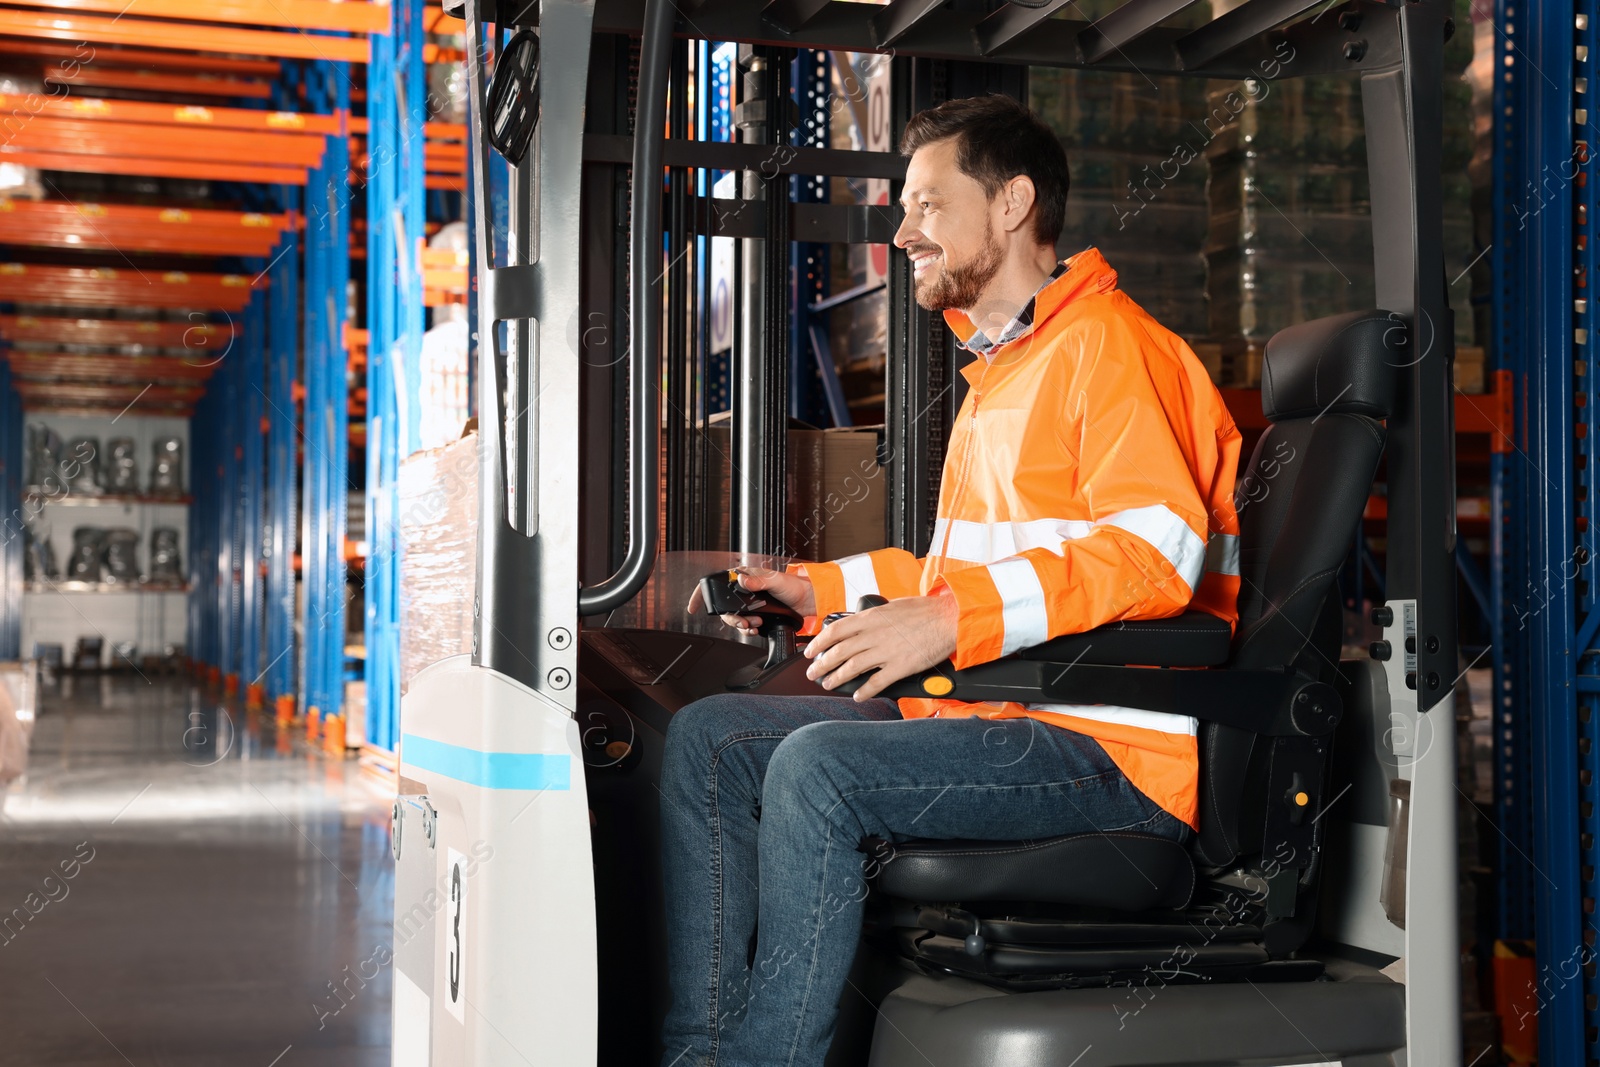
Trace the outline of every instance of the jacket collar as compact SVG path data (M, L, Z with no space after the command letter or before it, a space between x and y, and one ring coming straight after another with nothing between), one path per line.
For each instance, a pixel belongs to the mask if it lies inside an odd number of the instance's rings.
M1109 292L1116 288L1117 274L1097 248L1090 247L1064 261L1065 271L1050 281L1035 295L1031 325L1009 343L1026 337L1037 329L1054 314L1079 298ZM964 312L952 309L943 312L946 323L963 345L978 331ZM1002 345L987 353L993 357Z

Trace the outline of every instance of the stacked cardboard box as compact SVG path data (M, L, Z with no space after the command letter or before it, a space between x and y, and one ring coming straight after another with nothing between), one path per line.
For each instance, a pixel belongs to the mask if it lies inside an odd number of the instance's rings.
M1454 385L1457 391L1466 394L1481 394L1487 391L1487 380L1484 348L1480 346L1457 346L1453 367Z
M878 459L879 432L878 428L821 430L790 428L787 447L788 472L786 530L787 554L798 559L829 560L884 547L886 484ZM712 547L727 546L729 539L729 502L731 498L729 429L726 420L710 428L712 484L717 487L718 523Z

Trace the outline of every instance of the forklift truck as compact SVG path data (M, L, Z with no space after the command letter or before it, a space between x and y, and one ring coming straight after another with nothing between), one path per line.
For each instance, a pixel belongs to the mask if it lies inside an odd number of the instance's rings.
M1189 847L1130 833L1035 840L863 842L875 872L871 909L829 1062L887 1067L1093 1067L1097 1065L1459 1065L1452 687L1456 674L1451 318L1442 267L1440 195L1441 45L1454 29L1443 2L1250 0L1194 29L1163 27L1189 0L1129 0L1091 24L1053 16L1069 3L801 0L465 0L469 42L495 42L492 81L479 48L469 49L482 444L474 651L422 670L401 704L400 797L395 801L395 1065L653 1064L667 997L657 849L661 740L679 707L717 692L811 693L787 626L748 639L682 614L694 582L709 571L783 556L790 241L889 241L895 209L791 202L789 174L899 178L905 162L892 154L793 147L782 112L795 48L890 55L894 124L946 97L1021 89L1028 64L1244 80L1293 49L1279 76L1339 73L1360 79L1369 155L1377 308L1285 328L1266 346L1261 402L1270 422L1240 483L1238 631L1203 613L1105 626L964 671L934 670L896 684L888 695L1112 704L1196 716L1202 757L1201 828ZM914 305L904 257L889 257L885 542L925 551L950 407L927 406L954 377L942 328ZM705 486L705 429L683 416L692 316L705 311L682 251L707 234L737 239L728 551L704 552ZM1383 635L1369 659L1342 662L1338 573L1382 458L1387 472L1386 601L1371 612ZM738 142L684 137L684 39L739 43L741 83ZM627 361L585 359L587 317L626 303ZM486 223L491 150L510 163L510 226L500 235ZM741 171L738 198L711 198L692 168ZM1300 462L1268 466L1289 445Z

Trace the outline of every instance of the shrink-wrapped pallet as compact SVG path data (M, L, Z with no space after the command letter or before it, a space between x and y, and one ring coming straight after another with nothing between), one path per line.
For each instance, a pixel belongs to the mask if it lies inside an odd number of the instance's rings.
M446 446L417 452L400 462L398 478L398 523L402 547L400 574L400 681L402 693L408 689L410 680L426 666L454 655L471 653L472 644L478 513L478 435L473 432Z
M37 698L37 664L32 661L0 663L0 788L26 773Z

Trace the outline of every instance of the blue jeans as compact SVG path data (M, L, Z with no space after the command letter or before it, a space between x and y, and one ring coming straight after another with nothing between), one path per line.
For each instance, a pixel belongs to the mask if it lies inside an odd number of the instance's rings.
M821 1067L832 1039L838 1006L859 941L866 891L862 838L1036 838L1096 830L1138 830L1186 840L1189 829L1134 788L1094 739L1031 719L902 719L893 701L732 694L699 700L676 713L666 740L662 781L663 856L672 1000L664 1028L664 1064L670 1067Z

